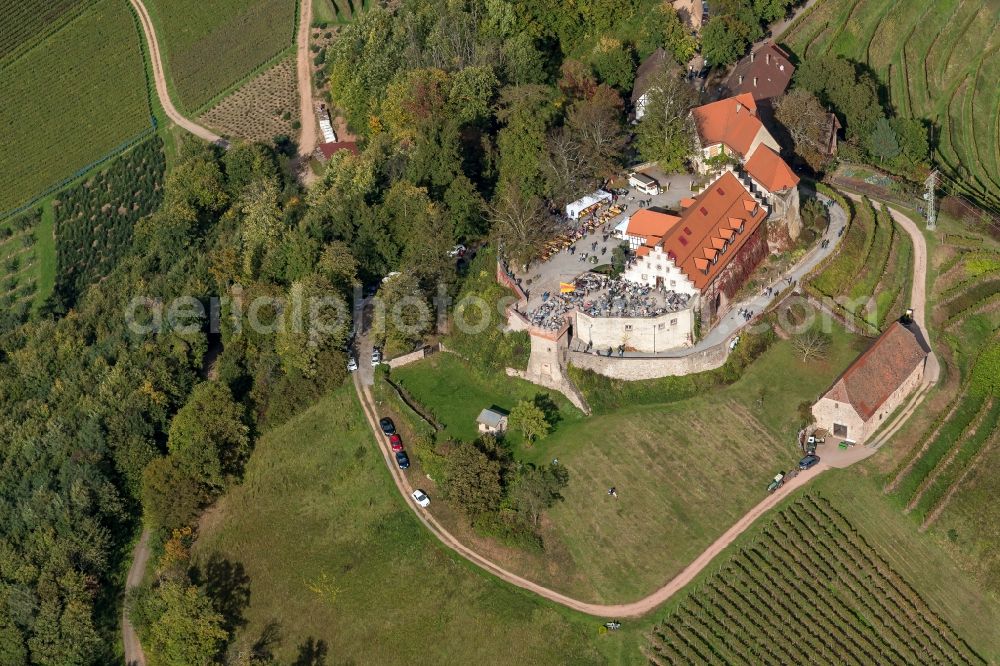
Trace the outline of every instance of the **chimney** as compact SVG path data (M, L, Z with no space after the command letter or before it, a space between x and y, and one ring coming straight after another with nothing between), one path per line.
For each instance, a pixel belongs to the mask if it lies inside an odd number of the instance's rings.
M758 78L757 77L753 77L753 86L756 87L757 85Z
M755 55L756 54L752 51L750 55L750 62L753 63L754 61Z
M743 75L739 75L738 80L738 84L742 84L744 76Z
M737 100L736 105L736 113L738 114L743 109L743 105L739 102Z
M766 56L766 64L768 64L769 66L770 58L770 53L767 53Z

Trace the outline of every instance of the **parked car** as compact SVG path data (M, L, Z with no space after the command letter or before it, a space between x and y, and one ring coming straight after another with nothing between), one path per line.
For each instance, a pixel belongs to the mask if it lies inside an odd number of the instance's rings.
M801 459L799 463L799 470L806 470L812 467L817 464L820 460L820 458L814 454L810 454Z
M399 451L395 453L396 462L400 470L405 470L409 468L410 464L407 454L403 451Z
M373 367L378 366L381 362L382 358L381 353L378 349L374 349L371 356L371 363Z
M387 417L382 417L379 422L380 427L384 434L391 435L395 433L396 431L394 423L391 418Z
M347 363L347 368L349 372L354 372L358 370L358 365L356 359L352 356L350 356Z
M430 503L430 500L426 493L420 489L415 489L411 494L411 496L418 505L424 508L428 507Z
M403 446L401 438L399 434L393 434L389 436L389 439L392 451L399 452L403 450Z

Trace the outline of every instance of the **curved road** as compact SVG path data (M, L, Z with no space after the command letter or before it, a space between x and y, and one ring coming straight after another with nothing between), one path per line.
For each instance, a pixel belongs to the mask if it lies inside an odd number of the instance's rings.
M789 494L829 467L823 463L805 472L801 472L776 492L751 509L674 578L648 596L633 602L622 604L599 604L580 601L526 579L505 569L461 543L428 512L415 504L410 496L413 489L406 476L396 465L378 423L378 417L370 390L362 382L360 373L355 373L354 380L356 389L368 422L376 438L378 447L397 487L409 506L428 530L446 546L471 562L507 582L577 611L598 617L617 618L641 616L657 608L693 580L709 563L762 515L776 505Z
M189 132L207 141L218 144L223 147L228 147L228 142L213 132L181 115L174 106L170 98L166 82L161 54L152 21L146 9L141 0L130 0L140 20L147 44L151 60L156 89L161 105L169 119Z
M425 527L443 544L471 562L507 582L577 611L599 617L616 618L641 616L657 608L690 583L710 562L730 545L762 515L774 507L793 491L803 486L823 471L832 467L845 467L875 453L875 448L854 447L845 453L836 451L824 456L826 461L805 472L800 472L775 493L767 497L751 509L677 575L661 587L642 599L624 604L596 604L575 599L526 579L507 570L463 544L436 520L431 513L417 506L410 496L413 488L404 472L399 470L378 424L379 417L368 384L372 380L365 373L357 372L354 377L356 391L383 458L400 493ZM925 332L927 250L924 237L916 223L898 211L889 207L890 214L911 237L914 247L914 271L911 294L911 303L916 321ZM936 382L938 374L937 360L931 352L924 380L925 387ZM362 336L358 344L361 351L371 351L366 336ZM915 407L913 403L894 425L896 429Z

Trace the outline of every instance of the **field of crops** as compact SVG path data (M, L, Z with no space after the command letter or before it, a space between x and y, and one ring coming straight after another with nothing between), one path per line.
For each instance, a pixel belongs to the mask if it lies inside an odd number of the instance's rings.
M161 203L165 164L162 141L157 135L109 163L108 167L81 183L60 193L52 204L55 211L57 260L57 290L65 304L72 304L86 286L107 274L130 244L133 226L137 220L153 212Z
M1000 420L1000 335L1000 252L979 240L955 237L947 244L954 257L939 268L940 275L935 281L933 293L936 303L934 315L946 341L954 348L956 369L961 375L961 387L935 421L902 459L887 480L886 488L926 527L935 522L974 469L997 443Z
M942 169L948 183L956 181L961 190L981 202L995 207L1000 205L1000 75L1000 3L975 0L939 0L935 2L915 2L908 0L821 0L808 15L781 38L800 59L824 53L838 54L868 64L887 87L891 104L900 115L931 120L934 124L934 138L939 142L935 160Z
M0 223L0 308L6 310L29 306L37 288L36 263L37 259L35 251L38 229L42 214L40 209L31 209Z
M222 92L235 85L294 42L297 0L217 0L211 3L200 0L147 0L146 5L154 21L166 61L167 74L172 84L178 106L190 113L199 112Z
M0 217L107 155L117 151L125 143L151 128L151 115L140 36L128 3L120 0L98 0L67 24L0 68L0 127L4 128L4 150L0 152Z
M293 123L299 116L295 58L288 57L254 78L199 117L199 121L229 137L237 137L252 141L268 142L280 135L293 135Z
M20 52L42 37L58 28L92 3L92 0L0 0L0 63L8 59L13 59Z
M834 664L980 664L985 663L841 514L823 497L805 496L780 512L753 541L724 563L719 571L692 591L669 617L652 629L644 652L653 664Z

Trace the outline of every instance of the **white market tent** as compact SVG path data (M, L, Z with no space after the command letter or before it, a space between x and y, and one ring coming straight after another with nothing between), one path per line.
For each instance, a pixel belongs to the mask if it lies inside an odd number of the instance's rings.
M595 206L602 203L610 203L612 199L612 195L605 191L599 190L589 195L585 196L578 200L566 205L566 214L568 218L575 220L579 218Z

